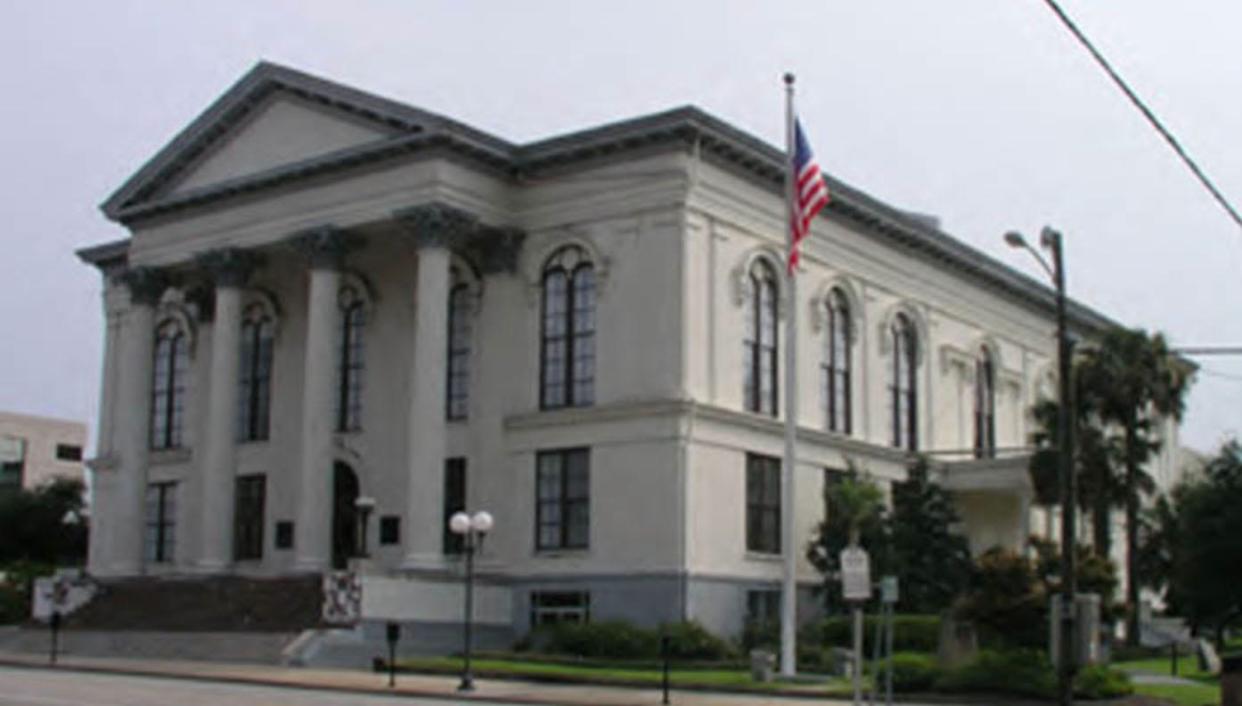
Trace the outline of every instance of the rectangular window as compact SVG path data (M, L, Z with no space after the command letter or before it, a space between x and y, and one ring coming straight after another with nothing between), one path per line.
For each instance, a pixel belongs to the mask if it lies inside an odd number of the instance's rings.
M176 496L177 485L174 481L148 484L146 492L145 505L145 558L148 563L171 563L175 556L177 507Z
M754 552L779 554L781 550L781 460L774 458L748 453L746 461L746 550Z
M551 625L559 623L586 623L590 621L590 593L582 591L537 591L531 593L531 604L530 624L532 628L544 625Z
M379 530L379 545L395 545L400 543L400 516L389 515L380 517Z
M275 522L275 548L283 550L292 549L294 545L294 525L293 521L285 520Z
M81 445L67 444L57 444L55 452L56 459L65 461L78 462L82 460L83 451Z
M446 459L444 465L444 482L442 536L442 550L444 554L460 554L463 550L463 536L452 532L448 527L449 519L457 512L464 511L466 507L466 459L461 457Z
M779 622L781 606L781 591L768 589L766 590L751 590L746 593L746 619L748 623L759 624Z
M469 369L471 346L472 326L470 309L472 296L469 287L462 282L454 286L449 294L448 315L447 397L447 419L452 420L466 419L468 413Z
M536 550L576 548L587 548L589 544L589 449L581 448L538 453L537 459L536 500Z
M22 488L24 477L25 447L26 441L20 437L0 437L0 489L11 490L18 490Z
M236 477L234 528L234 555L236 560L253 560L262 558L264 542L263 533L265 522L265 477L262 473Z

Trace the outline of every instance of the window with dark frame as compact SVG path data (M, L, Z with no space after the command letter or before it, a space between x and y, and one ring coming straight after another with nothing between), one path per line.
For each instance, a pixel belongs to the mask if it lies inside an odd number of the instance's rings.
M596 284L594 267L582 249L576 246L566 246L553 254L544 267L542 294L540 405L542 409L589 406L594 403L596 306Z
M81 445L69 444L56 444L55 455L57 460L76 462L81 462L83 455L83 449Z
M892 359L888 370L889 378L889 399L890 423L892 431L892 446L914 452L918 449L917 428L917 384L916 380L917 354L917 335L912 323L905 314L898 314L894 319L889 333L891 337Z
M392 515L385 515L380 518L379 527L379 544L384 546L391 545L395 545L400 543L400 516Z
M821 396L826 426L828 430L846 434L851 434L851 352L852 344L849 302L840 289L834 288L829 294L825 304L826 320L826 335L821 368Z
M449 520L455 513L466 510L467 474L467 463L464 457L447 458L444 463L444 482L442 534L442 552L449 555L462 554L464 547L464 536L450 531Z
M746 550L752 552L776 554L781 553L781 459L753 454L747 454L746 462Z
M746 621L753 625L760 625L778 622L781 616L781 593L779 589L763 589L759 590L748 590L746 596Z
M995 422L995 368L992 355L987 348L982 348L976 363L975 396L975 457L980 458L991 458L996 456Z
M777 354L778 350L777 313L778 299L777 280L774 268L766 260L757 260L752 264L749 274L749 289L744 312L744 355L743 362L744 408L748 411L777 417L778 389L777 381L778 369Z
M561 623L590 623L590 593L585 591L535 591L530 594L530 628Z
M449 294L448 311L448 336L446 417L450 420L466 419L468 412L469 380L472 330L471 311L472 296L469 286L462 281L453 286Z
M342 432L361 430L361 409L362 377L364 370L364 341L363 336L366 323L366 312L365 303L360 293L351 285L341 289L339 300L341 311L341 329L337 370L336 419L336 430Z
M573 449L541 452L537 455L536 502L536 550L581 549L589 547L590 504L589 449Z
M171 563L175 556L177 507L176 482L149 483L146 490L145 505L145 558L148 563Z
M293 549L294 543L294 522L289 520L282 520L275 523L275 537L274 544L276 549L281 550Z
M234 544L234 558L239 561L261 559L263 555L264 539L265 513L266 479L264 474L251 474L236 477L235 482Z
M157 450L181 448L183 444L183 430L187 375L189 366L187 337L176 321L168 321L158 327L156 332L150 428L150 447Z
M241 326L240 377L240 391L238 403L238 437L240 441L260 441L269 439L272 367L273 361L273 322L260 306L252 305L244 314Z

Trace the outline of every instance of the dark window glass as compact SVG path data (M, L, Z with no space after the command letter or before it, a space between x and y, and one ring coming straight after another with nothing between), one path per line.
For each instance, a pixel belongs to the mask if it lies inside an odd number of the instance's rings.
M156 335L150 430L151 448L156 449L180 448L183 444L183 430L188 362L188 345L186 337L175 322L166 322L157 329Z
M466 499L467 483L466 470L467 466L465 458L457 457L444 460L444 500L442 530L442 551L446 554L459 554L463 551L464 543L464 537L451 531L448 525L450 519L455 513L466 510Z
M573 246L560 249L551 257L545 267L543 277L540 405L546 409L570 406L589 406L594 403L596 282L594 269L581 249Z
M176 542L176 520L177 516L176 483L168 482L148 484L146 492L145 505L145 558L148 563L171 563L174 559L174 550Z
M246 312L241 328L240 372L240 391L238 403L238 438L242 441L266 440L269 436L269 430L273 350L273 324L260 307L254 306Z
M766 589L764 590L752 590L747 592L747 604L746 615L748 623L757 624L772 623L780 621L781 591Z
M447 419L465 419L468 413L468 404L472 324L471 319L471 302L472 296L468 286L464 283L453 286L449 296L448 327L447 386Z
M996 449L995 430L995 369L991 353L984 347L976 363L975 406L975 455L979 458L990 458L995 456Z
M72 461L82 461L83 451L81 445L64 444L56 444L55 456L57 460Z
M265 524L265 477L262 473L237 477L235 483L234 548L235 560L244 560L261 559L263 552L263 531Z
M336 430L341 431L355 431L361 429L361 409L362 377L364 369L364 352L363 335L366 323L366 311L361 295L350 286L341 290L339 299L342 313L337 375L336 416Z
M292 521L285 520L276 522L275 527L275 549L292 549L294 545L294 524Z
M589 449L571 449L538 453L537 459L536 500L536 548L540 550L570 548L585 548L589 546L590 512Z
M781 463L779 459L748 453L746 475L746 547L748 551L777 554L781 552Z
M849 303L840 289L832 289L826 303L826 335L821 366L821 397L827 430L848 434L851 432L851 350L852 344Z
M888 371L890 424L893 432L892 442L895 447L913 451L918 449L917 428L917 385L916 381L917 353L917 336L912 322L903 314L897 314L890 330L892 353L892 359Z
M531 593L531 605L530 624L532 628L544 625L550 625L558 623L590 623L590 593L581 591L537 591Z
M379 530L379 541L380 545L394 545L400 543L400 516L388 515L380 517Z
M773 416L777 415L778 387L777 383L778 367L777 318L778 295L776 274L770 264L763 260L757 260L752 266L749 275L749 291L744 312L744 406L745 410Z

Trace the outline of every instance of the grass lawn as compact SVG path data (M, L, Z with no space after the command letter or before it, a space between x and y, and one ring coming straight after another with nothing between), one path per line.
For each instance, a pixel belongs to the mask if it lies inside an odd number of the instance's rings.
M1217 706L1221 699L1219 686L1214 684L1176 685L1134 684L1135 693L1155 697L1167 699L1181 706Z
M572 665L495 659L474 659L471 665L476 676L515 677L573 683L590 683L659 688L662 678L662 672L655 669ZM716 670L706 669L680 670L674 669L669 672L672 688L706 688L730 690L767 691L795 691L799 693L827 695L841 695L851 693L850 683L845 679L829 678L815 682L757 682L752 680L749 672L742 670ZM462 659L453 657L401 659L397 666L408 671L428 673L459 673L462 667Z
M1166 657L1152 658L1112 663L1114 667L1125 670L1140 671L1146 673L1164 675L1172 675L1170 658ZM1182 655L1178 661L1178 671L1176 676L1212 684L1216 684L1219 679L1199 669L1197 658L1193 655Z

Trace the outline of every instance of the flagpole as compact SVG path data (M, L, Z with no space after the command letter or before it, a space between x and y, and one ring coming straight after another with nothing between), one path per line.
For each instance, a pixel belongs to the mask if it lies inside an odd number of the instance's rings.
M796 671L796 559L794 510L795 486L797 389L796 362L797 326L799 309L797 300L795 268L791 265L785 268L787 289L785 361L785 447L782 468L781 501L781 548L783 556L783 572L781 614L781 675L788 677L794 676ZM795 215L795 189L794 156L795 152L794 75L786 72L784 79L786 90L786 178L785 183L786 213L787 258L792 255L795 246L793 222Z

